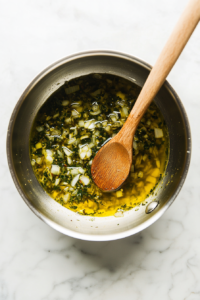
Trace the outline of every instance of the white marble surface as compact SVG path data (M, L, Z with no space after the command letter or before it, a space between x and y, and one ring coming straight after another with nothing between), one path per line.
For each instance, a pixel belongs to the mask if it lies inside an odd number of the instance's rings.
M154 63L187 0L114 0L95 0L65 0L28 0L9 1L1 0L0 7L0 166L0 300L64 300L107 299L168 300L200 300L200 185L199 181L200 149L200 117L200 24L197 28L185 50L168 78L182 100L188 113L193 137L193 150L190 170L184 186L176 201L160 220L143 232L125 239L111 242L88 242L74 239L58 233L39 220L28 208L18 194L10 176L7 164L5 147L7 126L14 105L27 85L37 74L54 61L75 52L91 49L113 49L138 56L150 63Z

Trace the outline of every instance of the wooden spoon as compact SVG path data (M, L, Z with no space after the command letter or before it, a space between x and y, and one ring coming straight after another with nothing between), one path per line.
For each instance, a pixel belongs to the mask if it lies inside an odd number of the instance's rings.
M113 191L119 189L127 178L129 174L132 162L133 138L139 123L146 110L161 87L170 71L181 53L200 19L200 0L191 0L179 20L158 59L155 65L152 69L144 85L132 110L124 125L117 135L114 137L99 150L92 163L91 169L91 173L94 181L97 186L104 191Z

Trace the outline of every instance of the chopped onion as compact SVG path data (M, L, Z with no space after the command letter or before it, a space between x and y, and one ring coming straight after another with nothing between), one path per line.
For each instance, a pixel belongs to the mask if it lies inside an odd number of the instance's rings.
M80 140L82 140L90 137L88 136L90 135L85 135L81 137Z
M80 127L84 127L84 121L82 120L80 120L78 124L79 124Z
M39 133L40 132L44 130L44 127L43 126L40 126L36 127L36 129Z
M55 175L59 175L60 173L60 166L56 165L52 165L51 172L51 173Z
M111 129L111 126L109 125L105 127L105 129L108 133Z
M45 150L46 154L46 155L53 156L53 151L49 149L47 149Z
M74 192L70 195L75 196L76 196L78 192L78 190L74 190L76 191L72 191Z
M112 122L116 122L117 120L117 118L115 114L110 114L109 117L111 118Z
M61 131L57 129L53 128L53 130L51 130L51 135L54 136L60 136L61 135Z
M123 196L123 192L124 191L120 190L116 192L116 197L119 198Z
M67 156L71 156L73 153L70 149L64 146L62 148L64 152Z
M56 113L53 117L54 119L58 117L59 115L59 113Z
M99 110L99 106L97 102L94 102L92 105L92 110L95 112Z
M31 165L34 166L35 164L35 160L33 158L31 161Z
M88 185L90 182L90 178L86 176L82 175L81 174L80 179L81 183L83 183L83 185Z
M63 202L66 203L70 200L71 196L71 195L68 191L63 197Z
M40 142L35 145L36 149L38 149L42 148L42 144Z
M88 146L90 149L94 147L96 145L94 143L90 143L89 145L88 143Z
M66 118L65 121L66 124L71 124L72 120L70 117L68 118Z
M71 175L75 175L79 174L79 171L77 167L73 168L70 170Z
M91 120L85 121L84 127L87 129L94 129L95 127L95 120L93 119Z
M78 107L82 105L82 101L80 100L81 101L77 101L71 104L72 107Z
M133 147L136 151L138 145L137 145L136 141L133 141Z
M79 155L81 159L85 159L89 158L92 154L92 150L88 147L88 145L84 146L83 147L79 149Z
M74 118L77 118L81 116L79 112L77 110L73 109L71 113Z
M94 129L95 127L95 123L93 122L89 125L88 129Z
M37 158L36 159L36 163L38 164L42 164L42 159L43 158L39 157Z
M62 158L64 157L63 153L59 150L57 150L58 156Z
M71 186L74 187L78 181L80 176L80 174L77 175L73 178L71 182Z
M58 177L55 181L55 186L57 186L59 184L61 179L59 178Z
M70 166L72 164L72 160L70 156L68 156L67 158L67 162Z
M79 85L77 85L67 88L65 88L65 90L66 94L70 94L75 92L79 90Z
M93 115L97 115L101 113L101 110L100 109L96 111L90 111L90 114Z
M96 130L94 134L95 137L100 135L100 131L98 130Z
M49 155L48 155L45 157L47 164L52 164L53 162L53 157Z
M76 143L76 138L72 138L68 140L67 144L69 145L74 143L75 141Z
M106 127L107 125L107 120L106 120L102 122L103 127Z
M121 112L121 116L124 117L128 117L129 113L128 107L122 107Z
M163 133L162 129L158 128L154 128L155 139L156 138L162 138L163 137Z
M65 100L63 101L62 102L62 106L67 106L68 105L70 101L69 100Z
M89 165L92 165L93 160L90 160L89 163Z
M82 167L78 167L78 170L80 174L84 174L85 172L85 171Z

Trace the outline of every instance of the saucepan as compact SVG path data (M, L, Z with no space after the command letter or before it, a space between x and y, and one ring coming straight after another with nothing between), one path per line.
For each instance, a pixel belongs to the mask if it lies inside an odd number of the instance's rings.
M143 230L158 220L174 201L181 189L186 178L190 162L191 152L191 136L189 122L184 108L177 94L166 80L154 100L161 112L166 122L169 133L170 145L169 160L164 178L157 187L154 196L150 196L147 200L147 206L140 206L138 210L133 209L125 212L123 217L119 218L113 217L93 217L80 215L63 207L49 196L38 183L31 166L29 154L29 142L32 125L39 110L44 103L49 97L53 93L67 81L85 75L95 73L103 73L116 75L126 79L142 87L151 69L150 65L140 59L130 55L112 51L89 51L69 56L51 65L38 75L30 84L24 92L17 103L12 114L9 124L7 138L7 151L8 163L12 177L18 191L29 208L42 220L55 229L62 233L70 236L76 238L93 241L100 241L113 240L126 237L137 233Z

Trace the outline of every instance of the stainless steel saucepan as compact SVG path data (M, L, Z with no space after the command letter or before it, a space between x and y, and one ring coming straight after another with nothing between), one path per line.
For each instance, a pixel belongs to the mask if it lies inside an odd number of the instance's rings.
M116 75L129 80L139 86L142 87L152 67L138 58L126 54L110 51L89 51L69 56L57 62L50 66L37 76L30 84L24 92L15 107L10 120L7 137L7 152L8 162L11 174L18 191L31 210L41 219L55 229L67 235L77 238L86 240L97 241L114 240L132 235L146 228L156 221L169 207L173 202L181 189L185 180L189 168L191 153L191 136L189 122L184 108L179 98L176 93L166 80L164 84L154 100L162 113L168 127L170 140L170 155L165 178L158 186L156 192L157 196L150 196L147 200L149 204L146 206L140 206L139 210L133 209L124 213L124 217L119 218L113 217L100 217L92 218L88 216L83 216L73 212L60 205L47 194L45 192L38 182L32 169L29 156L29 141L31 128L34 120L40 108L49 97L53 93L66 81L74 78L93 73L104 73Z

